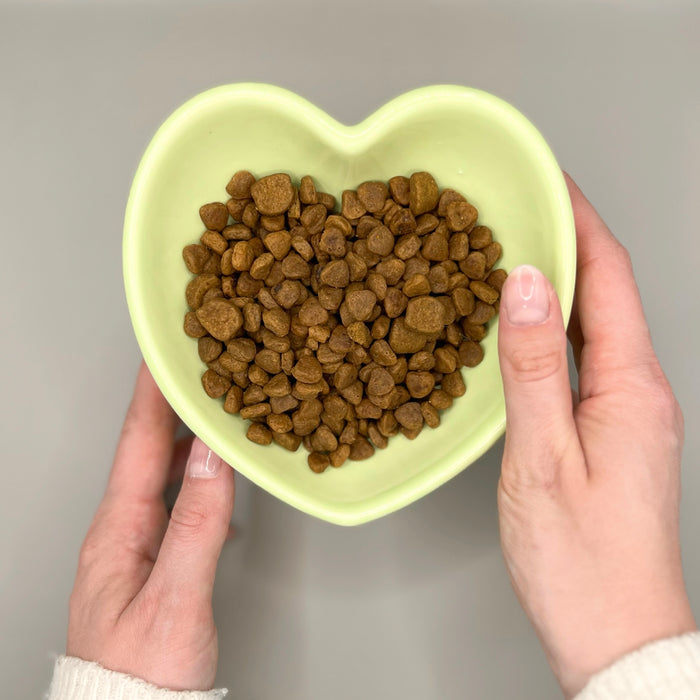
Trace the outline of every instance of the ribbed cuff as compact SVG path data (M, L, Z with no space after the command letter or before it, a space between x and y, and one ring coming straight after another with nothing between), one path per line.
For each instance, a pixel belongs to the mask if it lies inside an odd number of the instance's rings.
M98 664L73 657L59 656L55 664L53 678L47 700L221 700L227 693L226 688L208 691L174 691L160 688L135 677L105 669Z
M608 668L593 676L583 691L576 696L576 700L700 700L700 633L696 632L681 636L651 643L625 656Z

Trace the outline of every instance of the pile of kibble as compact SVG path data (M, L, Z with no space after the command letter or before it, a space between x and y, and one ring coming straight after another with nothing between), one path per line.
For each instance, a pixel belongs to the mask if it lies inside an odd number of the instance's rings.
M288 174L273 174L257 180L249 171L236 172L226 187L230 200L202 205L199 214L206 228L198 243L186 246L182 257L194 276L186 288L185 333L198 340L199 357L208 367L201 380L210 398L224 398L223 409L251 421L246 437L259 444L275 443L294 452L303 443L310 453L308 463L313 472L368 457L399 432L413 440L425 425L434 428L440 424L440 413L467 390L459 368L476 366L484 357L480 344L497 310L506 271L492 268L503 252L487 226L477 225L478 211L463 196L452 189L441 190L427 171L364 184L343 192L339 214L334 196L317 190L312 177L304 176L296 188Z

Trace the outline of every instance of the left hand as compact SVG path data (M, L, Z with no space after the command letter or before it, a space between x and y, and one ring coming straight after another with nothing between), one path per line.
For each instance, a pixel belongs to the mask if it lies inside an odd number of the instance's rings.
M213 687L218 659L217 637L211 602L217 562L228 533L234 498L233 470L197 439L173 443L178 419L156 386L146 366L142 364L106 491L83 545L70 604L67 654L96 662L109 669L137 676L155 685L175 690L206 690ZM180 477L187 460L184 482L170 519L163 498L165 487Z

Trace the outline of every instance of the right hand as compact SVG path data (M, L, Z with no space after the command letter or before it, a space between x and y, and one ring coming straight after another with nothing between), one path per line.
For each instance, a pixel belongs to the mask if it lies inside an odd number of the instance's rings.
M683 417L653 349L628 255L574 183L567 179L575 216L578 250L578 271L575 306L569 333L579 373L580 402L573 402L567 369L566 338L559 302L549 282L534 267L515 268L503 288L499 332L499 349L506 401L507 434L498 496L503 553L515 591L537 632L567 698L581 690L591 676L646 643L696 629L683 580L679 539L680 462L683 438Z

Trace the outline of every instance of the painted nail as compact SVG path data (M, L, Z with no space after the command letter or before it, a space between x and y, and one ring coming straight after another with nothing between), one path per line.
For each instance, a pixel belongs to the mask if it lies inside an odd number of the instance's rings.
M202 478L209 479L217 476L221 468L222 460L199 439L195 437L187 464L187 475L194 478Z
M510 273L508 282L505 286L505 293L502 301L505 308L508 321L514 326L529 326L543 324L549 317L550 309L549 294L545 279L541 272L536 268L530 265L522 265L517 267Z

